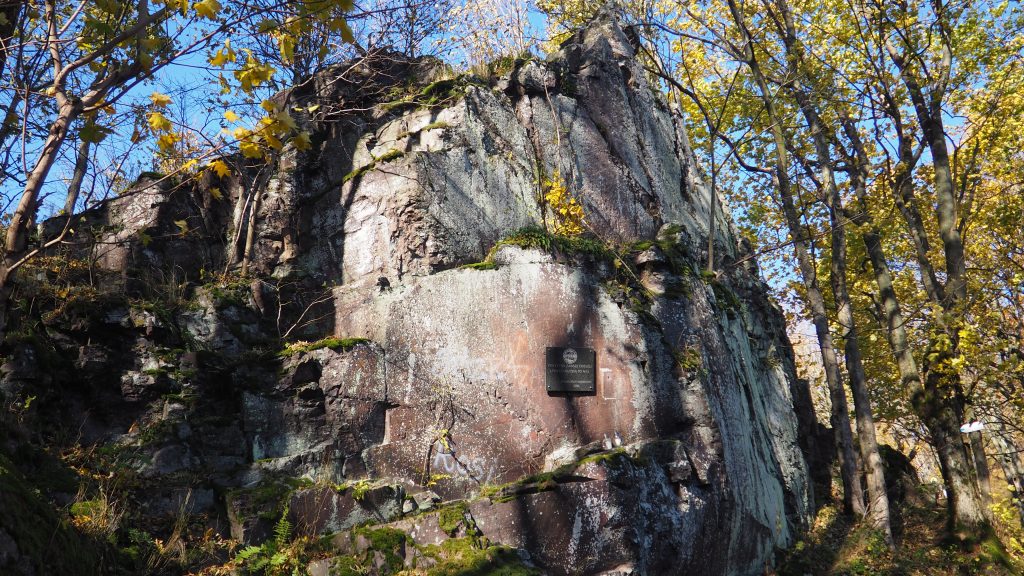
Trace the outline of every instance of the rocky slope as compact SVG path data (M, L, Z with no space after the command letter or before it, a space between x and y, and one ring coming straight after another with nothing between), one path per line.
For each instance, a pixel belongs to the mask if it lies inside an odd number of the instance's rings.
M283 515L297 535L339 534L308 569L323 575L373 548L357 527L370 523L401 531L403 547L378 551L362 569L384 574L404 566L438 566L425 547L466 539L510 546L523 567L550 574L761 574L812 514L808 464L815 428L806 386L797 381L781 312L768 298L753 260L721 219L714 238L722 272L713 277L699 273L706 252L710 203L678 115L650 88L627 32L606 19L577 34L546 61L516 60L498 78L445 78L437 63L374 58L337 68L280 97L314 132L314 148L304 152L287 149L271 166L241 166L231 178L178 187L156 176L141 180L131 192L77 217L70 248L55 256L68 289L39 287L36 331L9 345L1 383L7 400L40 396L34 415L64 421L88 450L81 467L124 472L133 516L159 533L183 515L250 545L266 540ZM551 346L595 349L599 371L594 394L547 393L544 353ZM547 234L558 218L539 198L553 185L562 185L582 203L588 229L581 240ZM28 541L0 530L0 565L21 574L47 573L47 559L32 559ZM60 218L43 225L44 238L64 227ZM75 500L68 490L47 492L57 502Z

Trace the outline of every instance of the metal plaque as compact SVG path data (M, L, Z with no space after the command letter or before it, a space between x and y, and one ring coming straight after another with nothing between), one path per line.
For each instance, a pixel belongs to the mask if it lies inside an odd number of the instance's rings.
M596 389L596 352L591 348L549 347L546 350L546 387L548 392L594 393Z

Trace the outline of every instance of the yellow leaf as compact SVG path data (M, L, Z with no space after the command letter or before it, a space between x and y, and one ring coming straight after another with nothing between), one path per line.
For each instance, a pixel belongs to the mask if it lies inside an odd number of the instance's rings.
M234 76L239 82L243 91L250 95L256 86L257 87L270 79L276 71L273 67L266 64L254 58L252 52L247 50L247 60L244 66L234 72Z
M311 148L310 136L308 132L301 132L295 136L291 140L291 142L297 150L307 150Z
M279 24L275 20L269 19L262 19L257 25L257 32L262 33L270 33L274 31L278 28Z
M137 63L140 64L143 70L148 71L151 69L153 61L153 55L149 52L143 51L138 54Z
M80 139L87 142L97 143L101 141L112 131L108 128L100 126L91 121L87 121L79 131Z
M209 60L210 64L215 67L224 67L228 62L233 62L234 58L227 53L222 50L218 50Z
M148 37L143 39L140 43L143 48L147 50L158 50L165 41L165 39L153 37Z
M150 99L153 105L159 108L164 108L172 103L172 99L167 95L155 92L150 95Z
M209 191L211 196L216 200L223 200L223 195L221 191L218 187L213 187L209 189Z
M285 129L290 130L295 130L297 126L293 118L286 111L282 111L275 116L275 120L281 124Z
M267 133L263 133L262 136L264 142L270 147L276 150L280 150L283 146L282 141L274 135Z
M216 19L217 15L221 9L221 6L218 0L203 0L194 4L193 7L199 16L212 20Z
M159 3L171 7L176 7L180 8L182 14L184 15L188 8L188 0L158 0Z
M209 59L209 63L213 66L218 67L223 67L228 63L232 63L236 61L236 54L230 45L230 39L226 39L224 43L224 48L218 49L214 56Z
M180 139L180 136L174 133L167 133L162 135L157 139L157 144L160 150L165 153L170 153L174 151L175 146Z
M225 119L232 123L239 121L239 116L234 112L230 110L226 110L224 114Z
M264 155L262 150L256 142L246 140L239 143L239 149L245 158L262 158Z
M321 106L317 105L312 105L307 108L307 112L311 113L316 111Z
M290 34L284 32L280 32L275 35L277 39L281 56L282 62L289 64L293 61L296 42L296 37Z
M225 177L231 174L231 170L229 166L223 160L219 159L214 161L210 162L208 167L219 177Z
M184 234L188 232L188 226L187 221L183 219L184 220L177 220L173 222L179 229L181 234Z
M153 131L169 131L172 127L171 123L161 112L153 112L148 117L148 124Z

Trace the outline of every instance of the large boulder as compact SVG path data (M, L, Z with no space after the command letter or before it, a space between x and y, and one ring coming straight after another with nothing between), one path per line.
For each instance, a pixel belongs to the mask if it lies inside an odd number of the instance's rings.
M136 300L119 316L62 331L94 389L102 382L123 404L107 403L109 436L144 453L143 476L179 492L203 476L202 494L220 494L230 533L255 544L284 518L305 535L347 530L363 522L393 522L422 547L456 536L442 516L461 500L462 535L511 546L548 574L760 574L810 519L812 498L807 461L816 427L805 383L798 382L781 312L771 301L748 249L739 241L724 206L703 183L678 113L648 84L629 33L606 17L574 35L545 62L523 58L502 79L439 78L436 61L353 65L359 81L336 82L327 75L279 96L313 132L313 150L284 149L273 166L238 170L231 178L190 188L151 180L80 217L101 242L79 237L74 245L138 294L174 290L176 305L139 308ZM595 390L583 393L548 392L545 359L549 346L595 353ZM549 235L559 220L542 196L559 185L581 203L587 225L583 240ZM3 389L19 390L40 378L30 349L4 363ZM713 227L717 274L702 274ZM117 337L97 337L100 328L117 324ZM244 261L247 277L218 272L238 270ZM51 237L63 221L43 225ZM165 493L152 509L168 507Z
M711 195L701 181L678 117L646 84L627 34L609 20L576 35L548 62L522 62L508 81L495 87L469 85L461 99L445 108L410 111L357 139L342 163L352 169L340 177L341 196L325 195L311 224L338 254L341 285L334 289L334 335L375 341L383 380L362 378L350 398L373 396L383 409L382 435L360 452L354 473L429 485L445 498L460 498L527 475L553 470L596 447L643 446L659 441L674 441L674 457L658 459L623 480L575 484L480 511L479 529L491 539L531 551L552 574L630 565L641 573L696 570L710 574L757 574L806 522L811 511L808 472L797 431L810 427L801 395L779 310L770 301L753 265L732 264L747 256L725 218L715 231L724 274L706 279L696 273L707 242ZM583 203L591 234L612 245L648 240L649 249L627 263L643 277L621 279L622 256L606 258L505 246L492 253L486 267L453 268L483 258L496 240L527 224L543 224L539 182L557 174ZM551 394L545 389L545 348L582 347L597 351L598 375L594 394ZM621 515L617 531L595 531L586 546L579 545L581 525L621 509L646 513ZM652 532L689 535L653 549ZM523 532L523 519L543 524L542 534ZM592 566L585 561L599 547L601 560ZM343 148L327 143L322 153Z

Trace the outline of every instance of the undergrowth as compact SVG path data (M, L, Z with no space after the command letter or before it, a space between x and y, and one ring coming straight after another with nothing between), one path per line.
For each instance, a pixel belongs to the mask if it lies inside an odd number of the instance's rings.
M803 576L807 574L826 576L953 576L976 575L1007 576L1024 573L1023 558L1013 558L995 535L971 542L954 542L944 532L944 509L940 506L918 506L904 505L898 510L904 522L897 537L895 550L889 550L879 532L840 513L835 504L829 504L819 510L809 531L786 552L777 571L780 576Z

